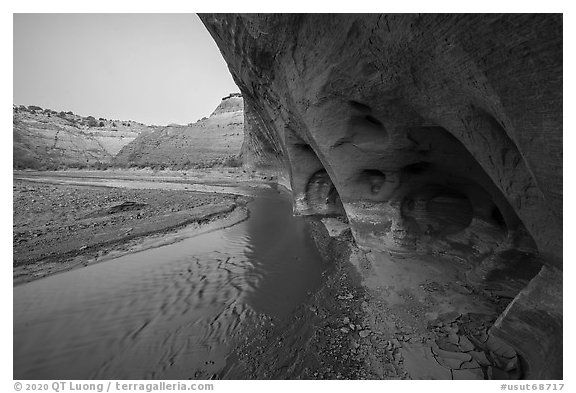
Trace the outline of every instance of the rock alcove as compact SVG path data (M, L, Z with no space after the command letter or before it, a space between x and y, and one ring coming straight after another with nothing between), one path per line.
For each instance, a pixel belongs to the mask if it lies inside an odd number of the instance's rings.
M437 256L440 265L444 256L461 258L460 274L464 276L472 297L481 292L494 301L499 317L490 324L489 335L511 348L519 362L514 375L506 370L503 377L543 379L562 378L562 15L507 14L473 15L414 14L366 15L225 15L200 15L219 48L245 100L245 134L243 158L247 166L274 168L287 174L293 195L295 214L338 217L349 224L356 245L369 254ZM455 311L469 316L472 300ZM407 268L403 274L417 276L416 271ZM377 272L379 261L371 260Z

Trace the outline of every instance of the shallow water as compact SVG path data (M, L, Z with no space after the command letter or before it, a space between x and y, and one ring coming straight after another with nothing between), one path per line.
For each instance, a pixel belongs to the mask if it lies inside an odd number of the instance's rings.
M263 314L276 319L285 318L320 282L323 265L312 239L308 236L304 219L292 216L289 196L273 190L261 189L249 206L250 218L235 226L190 238L165 246L128 255L102 263L52 276L14 288L14 379L166 379L209 378L226 366L226 357L239 335Z

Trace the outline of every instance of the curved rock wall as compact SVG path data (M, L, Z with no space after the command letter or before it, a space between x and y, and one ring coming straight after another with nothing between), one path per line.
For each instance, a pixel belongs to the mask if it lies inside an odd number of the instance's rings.
M296 214L346 215L359 247L400 252L457 252L468 246L466 253L480 258L516 249L531 255L538 254L551 273L534 285L561 285L562 253L562 16L529 14L487 15L396 14L390 15L199 15L219 47L245 99L247 130L245 144L256 145L257 156L266 163L282 160L289 170ZM535 368L534 351L519 349Z

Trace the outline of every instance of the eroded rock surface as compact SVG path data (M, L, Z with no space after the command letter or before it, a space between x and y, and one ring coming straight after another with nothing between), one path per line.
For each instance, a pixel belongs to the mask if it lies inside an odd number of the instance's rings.
M223 98L221 102L211 115L189 125L171 125L163 127L156 127L152 132L143 134L132 142L124 147L113 160L113 165L124 166L131 166L166 167L176 169L195 167L209 167L222 164L232 166L240 166L239 156L243 139L244 115L242 97L236 93Z
M290 175L295 214L339 217L349 224L356 243L365 251L457 256L467 261L463 265L473 291L486 292L495 284L500 294L490 294L495 300L517 298L499 319L493 334L508 342L527 364L522 378L561 378L561 332L562 208L562 15L415 15L200 15L203 21L217 43L244 98L246 111L245 163L255 166L283 164ZM539 355L553 360L554 367L543 367ZM544 330L541 321L549 319L554 328ZM553 310L545 310L542 302L555 305ZM534 315L526 315L527 306L533 305ZM539 341L540 347L529 348L527 343ZM533 278L543 264L546 272ZM538 287L554 288L543 293ZM538 280L522 290L531 279ZM457 371L460 378L468 371Z
M85 117L68 112L59 112L34 106L13 106L13 168L56 169L68 167L75 167L92 166L100 164L109 164L115 155L125 146L134 140L139 134L149 132L151 128L139 122L117 120L97 119L91 116Z

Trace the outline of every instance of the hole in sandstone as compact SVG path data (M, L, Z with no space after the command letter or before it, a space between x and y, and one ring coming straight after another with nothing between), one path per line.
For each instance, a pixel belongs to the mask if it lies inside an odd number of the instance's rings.
M338 193L322 163L311 146L292 130L288 128L286 130L286 144L290 159L293 193L298 194L303 196L299 201L295 201L294 208L294 212L299 215L307 215L338 216L340 220L346 218L344 209Z
M344 215L344 209L338 193L329 176L326 170L322 169L313 174L310 178L306 187L306 198L308 205L312 210L314 214L333 216L339 216Z
M382 187L385 182L386 178L385 174L379 170L373 169L364 169L357 178L361 184L368 184L371 193L375 194L379 193Z

